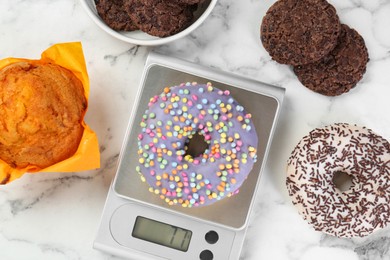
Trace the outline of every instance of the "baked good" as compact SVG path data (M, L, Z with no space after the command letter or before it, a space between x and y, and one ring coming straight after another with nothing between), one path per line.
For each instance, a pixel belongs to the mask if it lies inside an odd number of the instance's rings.
M172 0L170 1L175 1L179 3L190 5L194 5L199 4L205 1L206 0Z
M262 44L274 60L280 63L294 65L294 66L306 64L318 61L330 52L336 45L341 28L339 18L334 7L325 0L279 0L270 7L263 18L260 30Z
M124 2L127 0L96 0L96 9L98 14L108 26L114 30L121 31L121 30L126 31L131 31L138 30L138 28L131 19L129 15L124 8Z
M293 203L305 220L317 230L339 237L364 237L379 229L388 225L390 221L390 148L389 142L368 128L343 123L339 123L320 128L314 129L298 143L287 162L287 178L286 182L288 191ZM334 174L342 172L351 176L352 186L348 190L342 191L333 183Z
M186 207L205 206L237 193L239 188L247 177L257 159L257 151L258 139L250 114L231 96L229 90L222 91L209 84L187 83L171 87L166 87L161 95L152 97L141 123L142 130L138 137L139 143L139 164L136 169L141 176L142 180L147 182L150 186L150 191L158 195L170 205L176 204Z
M78 148L84 129L81 123L86 110L87 104L82 83L72 72L58 65L39 61L24 61L14 63L3 68L0 72L0 158L14 168L23 168L29 166L44 168L72 156Z
M133 21L139 29L151 35L159 37L166 37L177 33L189 26L193 18L193 8L192 6L168 0L129 0L125 2L125 9Z
M319 61L311 64L303 65L294 67L294 71L301 83L308 88L318 93L329 96L336 96L347 92L354 87L362 78L366 70L366 66L369 60L368 52L363 38L358 32L344 24L336 47L327 55Z

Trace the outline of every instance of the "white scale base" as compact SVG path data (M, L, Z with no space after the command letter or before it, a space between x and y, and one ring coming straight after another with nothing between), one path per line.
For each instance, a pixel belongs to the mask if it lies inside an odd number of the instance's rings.
M116 255L135 260L158 260L162 259L181 260L185 259L192 260L234 260L239 259L247 228L250 214L258 188L261 173L264 166L284 96L284 89L234 75L165 56L155 53L151 53L146 62L139 93L132 114L120 158L116 176L110 188L97 236L94 243L94 248ZM141 182L139 177L135 170L137 163L137 134L140 130L139 123L151 96L161 93L165 86L177 85L183 82L195 82L201 83L211 82L216 87L229 90L234 98L252 113L252 117L259 139L258 160L254 166L251 173L240 189L240 193L230 198L222 200L209 206L194 208L183 208L179 206L169 206L159 198L148 191L147 184ZM190 240L187 248L183 251L137 238L132 235L137 217L149 219L156 223L157 227L178 229L182 232L189 231L185 240Z

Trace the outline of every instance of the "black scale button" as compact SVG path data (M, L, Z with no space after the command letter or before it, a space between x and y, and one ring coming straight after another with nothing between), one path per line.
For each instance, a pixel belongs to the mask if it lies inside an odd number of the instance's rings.
M201 257L198 259L203 260L213 260L213 256L214 257L212 252L209 250L205 250L201 252L199 257Z
M217 232L213 231L209 231L205 236L205 240L210 244L214 244L219 240L219 236Z

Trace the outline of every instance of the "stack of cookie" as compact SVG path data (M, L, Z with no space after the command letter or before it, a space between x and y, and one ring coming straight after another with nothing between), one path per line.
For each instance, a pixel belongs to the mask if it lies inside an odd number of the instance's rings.
M366 65L369 60L368 53L364 40L356 31L345 24L341 24L335 8L325 0L279 0L270 7L262 21L260 32L262 44L274 60L280 63L292 65L295 73L303 85L316 92L328 96L336 96L347 92L352 89L363 76L366 69Z
M114 30L119 31L131 31L140 30L151 35L159 37L165 37L173 35L187 28L191 23L194 16L194 12L197 8L197 4L204 1L202 0L95 0L97 12L99 15L108 26Z

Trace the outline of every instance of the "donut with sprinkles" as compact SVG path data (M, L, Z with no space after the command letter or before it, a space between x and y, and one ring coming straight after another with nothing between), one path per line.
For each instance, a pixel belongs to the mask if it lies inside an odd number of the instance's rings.
M390 221L390 148L389 142L368 128L343 123L339 123L320 128L314 129L298 143L287 162L287 178L286 182L288 191L293 203L306 221L313 226L315 230L339 237L364 237L379 229L388 225ZM334 174L343 173L351 177L352 186L346 190L340 189L333 182Z
M149 191L157 195L170 205L179 205L186 207L206 206L237 193L240 187L247 177L257 159L257 150L258 140L251 116L230 94L228 90L220 90L211 84L183 83L177 86L165 87L162 93L151 98L146 111L140 123L141 131L138 136L138 147L139 163L136 168L142 180L150 185Z

